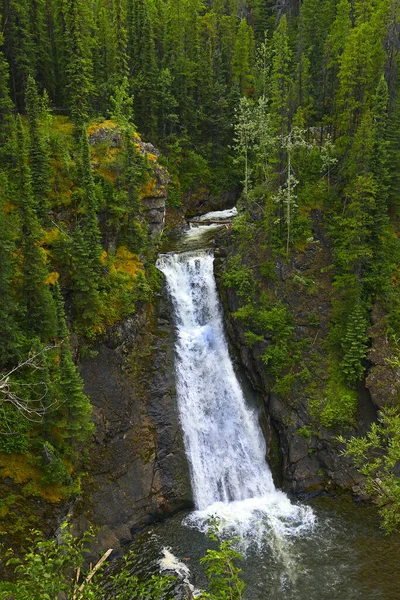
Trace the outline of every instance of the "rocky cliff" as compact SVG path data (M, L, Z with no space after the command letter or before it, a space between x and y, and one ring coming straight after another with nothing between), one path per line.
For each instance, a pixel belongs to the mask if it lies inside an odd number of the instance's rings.
M267 444L267 458L273 469L276 481L284 490L300 496L312 493L349 491L358 497L364 497L363 478L355 469L351 461L342 455L342 446L335 437L344 430L346 436L364 434L377 416L377 409L387 402L395 402L400 393L400 380L398 368L390 363L393 349L385 336L385 315L378 306L372 312L371 344L365 379L356 392L357 400L356 416L343 428L319 417L328 404L327 394L342 394L342 389L328 390L329 354L327 350L327 340L333 300L332 279L328 268L331 263L331 249L316 214L314 218L314 241L301 250L294 251L289 260L277 259L267 273L262 268L262 262L248 250L239 250L234 232L226 233L217 240L215 270L224 307L226 327L232 343L237 350L253 387L259 392L265 409L264 428ZM224 274L228 270L231 258L239 253L250 266L252 276L259 284L265 297L274 302L279 302L289 310L293 320L292 340L298 349L292 370L285 380L285 387L277 384L277 379L263 359L265 352L274 342L268 335L248 336L249 327L235 314L244 303L243 295L224 282ZM252 248L258 245L255 239Z
M89 470L90 478L83 501L76 509L76 522L78 529L83 530L91 523L100 528L97 538L96 550L104 550L106 546L118 549L121 542L129 540L140 527L192 505L190 479L184 449L176 401L174 370L174 330L170 305L164 288L156 304L141 307L138 312L112 328L102 342L96 346L96 356L82 360L81 370L86 392L92 399L96 429Z
M150 143L142 141L139 135L134 133L134 142L136 149L146 162L148 174L147 181L140 187L141 217L147 224L150 237L154 238L161 234L164 228L166 212L166 204L170 179L167 169L159 161L160 152ZM108 120L97 123L93 123L89 128L88 132L92 155L93 172L112 184L116 183L120 167L118 160L122 148L121 137L117 124L113 121Z

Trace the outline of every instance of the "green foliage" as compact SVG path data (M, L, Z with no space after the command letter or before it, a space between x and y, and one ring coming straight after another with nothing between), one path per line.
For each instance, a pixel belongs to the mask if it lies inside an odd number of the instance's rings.
M297 430L297 433L302 437L308 440L310 439L311 435L311 431L306 427L302 427Z
M260 300L247 303L241 306L233 315L235 319L240 319L245 325L252 329L245 335L250 343L267 339L267 346L261 357L262 361L267 365L270 373L278 379L284 370L293 363L293 346L291 342L293 330L292 317L287 307L278 301L272 302L261 296ZM295 376L291 373L285 373L277 383L274 390L286 396L293 389L295 382Z
M50 162L49 158L43 137L43 130L40 123L41 111L40 100L35 81L30 75L28 78L25 96L29 127L29 139L30 137L29 152L30 165L32 180L32 191L38 212L42 219L46 217L49 208L48 203L48 197L50 186Z
M208 549L204 557L200 559L200 563L205 565L205 572L209 582L209 587L212 594L204 593L201 598L212 600L241 600L243 596L243 592L245 588L245 584L240 578L241 569L235 564L243 557L234 547L237 538L220 541L218 549ZM211 522L211 526L208 534L211 540L218 541L219 519L214 517Z
M2 403L1 407L2 421L2 425L0 433L0 452L5 452L6 454L21 453L26 453L30 447L29 430L29 423L15 407L8 403Z
M24 133L21 118L18 116L17 123L16 174L18 181L18 205L21 222L21 238L20 243L22 264L20 268L22 273L21 290L24 306L24 314L26 322L26 328L33 336L38 335L43 341L55 336L56 328L56 315L54 302L49 287L46 282L49 272L46 262L46 257L39 245L41 234L41 228L36 205L32 190L31 172L27 162Z
M386 407L379 413L379 421L372 424L369 432L364 437L351 437L348 441L342 437L338 440L346 444L345 455L352 457L358 469L366 478L366 491L375 498L378 504L383 527L386 533L400 530L400 480L398 476L398 467L400 463L400 415L398 407Z
M366 332L368 322L363 307L358 302L348 316L345 333L341 343L343 352L343 357L340 364L341 369L345 376L346 381L351 385L360 381L364 372L364 366L363 362L366 356L367 350L366 344L368 339Z
M316 398L310 398L310 409L313 416L319 423L325 427L340 427L344 428L354 426L355 422L357 406L357 392L348 387L338 366L333 363L328 374L328 380L325 388L322 392L321 397L321 389Z
M94 534L91 529L79 540L70 533L68 522L61 524L60 534L57 539L44 540L40 533L35 531L27 541L29 546L22 558L16 558L9 550L7 565L14 567L15 583L4 581L0 584L0 599L9 600L12 596L13 600L52 600L62 594L66 597L78 600L102 600L111 593L114 600L161 600L170 591L174 578L169 576L153 576L142 582L132 572L134 553L127 553L113 570L112 574L104 574L104 565L99 564L96 570L87 572L84 567L84 554ZM235 563L241 559L241 554L233 548L235 539L220 542L218 549L209 549L200 561L204 565L211 593L203 592L200 598L212 600L241 600L245 586L240 577L241 570ZM211 540L217 541L215 529L210 535ZM81 578L76 580L79 572Z
M311 381L311 374L308 368L306 366L300 373L300 378L303 383L307 383L307 382Z
M224 273L222 279L223 285L228 288L234 289L240 297L248 298L254 290L255 284L253 275L250 269L242 263L239 255L230 257L228 268Z
M245 334L246 339L249 345L251 346L257 343L265 341L264 340L264 336L260 335L258 335L250 331L247 331Z
M296 383L296 375L292 373L288 373L277 379L277 382L273 388L274 392L281 395L283 398L287 397L294 391ZM267 364L270 363L272 367L276 372L276 367L274 368L274 363L277 359L276 355L272 355L272 356L268 358Z

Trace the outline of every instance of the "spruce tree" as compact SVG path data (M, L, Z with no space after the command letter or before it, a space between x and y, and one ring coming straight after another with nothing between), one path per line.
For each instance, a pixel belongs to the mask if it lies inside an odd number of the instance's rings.
M124 4L123 0L114 0L113 11L113 33L116 49L115 60L116 58L116 65L117 81L118 83L122 82L124 78L128 76L129 72L128 62L129 58L127 53L128 41L127 25Z
M46 89L54 97L56 84L55 77L55 63L50 35L50 31L48 26L52 20L52 14L48 11L54 7L45 0L30 0L30 18L32 29L33 42L35 50L35 63L36 65L35 78L41 89Z
M133 86L135 121L140 130L149 135L155 134L156 125L156 117L157 109L156 105L157 91L156 81L157 77L157 65L155 47L147 0L128 0L128 45L131 64L131 71L133 79Z
M254 83L254 77L252 72L252 68L254 63L254 46L253 33L251 27L248 26L245 19L242 19L238 29L232 60L232 69L233 81L237 83L242 93L252 94Z
M102 249L100 243L101 237L97 214L98 203L95 186L91 170L90 151L86 131L83 127L80 131L79 146L80 153L79 160L79 185L84 216L82 220L77 223L72 237L71 254L72 264L71 283L73 310L75 321L77 325L88 338L95 333L100 321L101 298L99 288L102 265L101 261Z
M10 214L7 208L7 204L8 198L11 194L10 185L5 173L0 173L0 288L1 292L0 313L0 371L4 368L12 361L16 361L22 340L22 334L19 323L19 308L16 297L15 291L15 281L16 263L15 254L16 250L14 233L16 226L14 215Z
M49 209L48 197L50 186L50 172L49 157L45 145L41 131L40 113L41 113L40 99L37 90L36 84L33 78L29 76L27 82L25 97L29 128L29 135L30 139L29 150L30 165L32 184L32 189L37 209L38 214L42 220L46 217Z
M78 450L89 438L94 428L91 419L92 410L89 398L84 393L82 380L73 361L68 335L68 331L65 317L64 302L59 285L57 281L53 287L54 300L57 308L58 330L58 336L61 341L60 350L60 359L58 367L55 386L59 404L59 408L55 416L49 415L52 422L56 419L63 438L68 444L67 449L68 453Z
M0 135L0 141L4 133L3 128L7 119L7 115L11 112L12 104L10 96L9 79L9 67L3 51L4 45L4 36L1 29L0 32L0 127L2 131ZM2 27L2 19L0 13L0 27Z
M90 100L93 90L93 67L91 57L91 51L89 46L87 37L90 32L82 30L84 22L83 15L84 12L83 7L82 0L63 0L64 38L65 81L71 118L78 127L88 120L90 108Z
M36 70L36 51L33 34L30 12L29 0L9 0L7 11L7 17L4 22L5 42L5 54L10 67L11 75L11 91L14 102L20 110L24 108L24 93L25 85L28 75L35 76Z
M290 48L287 20L284 14L273 36L272 45L272 63L270 96L271 100L271 125L282 140L289 130L291 89L292 88L291 69L292 52Z
M36 203L33 195L30 169L27 162L27 155L24 134L20 115L17 119L16 177L16 181L18 192L18 205L21 222L21 288L22 301L25 311L26 332L31 335L37 335L43 342L56 337L56 314L54 302L48 283L49 270L46 263L46 254L39 244L42 234L39 220L36 210Z
M389 177L388 163L389 159L388 124L388 118L389 96L387 83L383 75L382 75L374 96L372 109L373 123L373 149L371 163L371 169L377 184L376 207L374 218L373 231L374 245L379 245L385 230L388 224L388 199Z

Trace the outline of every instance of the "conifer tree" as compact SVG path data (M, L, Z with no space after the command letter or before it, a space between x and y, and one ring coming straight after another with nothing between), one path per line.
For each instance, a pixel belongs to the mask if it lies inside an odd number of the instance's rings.
M35 78L42 90L45 89L54 97L56 84L55 79L55 64L50 37L50 32L48 26L52 19L52 16L48 9L53 7L44 0L30 0L30 18L32 29L33 42L35 50L35 61L36 67Z
M29 4L29 0L9 0L7 11L7 17L4 22L5 40L5 53L10 67L11 75L11 91L14 102L19 109L23 109L24 105L23 101L25 85L28 75L35 76L36 68L36 53L30 17Z
M149 135L154 134L156 126L156 87L157 65L155 47L147 0L128 0L128 44L133 80L133 88L135 107L135 120L140 130Z
M15 295L14 282L16 268L15 251L15 236L12 235L15 228L15 220L7 211L7 197L10 192L9 183L5 173L0 173L0 288L1 292L0 313L0 371L8 365L9 361L17 359L17 353L22 340L22 333L18 322L19 310Z
M36 209L36 205L33 194L30 169L27 163L27 157L24 134L21 119L18 115L17 123L16 175L18 194L18 204L21 221L21 270L22 274L21 291L25 313L26 331L33 335L37 335L43 342L56 337L56 312L53 298L47 282L49 271L46 264L46 254L39 245L42 232Z
M57 308L58 330L58 336L61 341L60 350L60 358L56 383L56 391L60 408L55 416L50 415L51 420L57 419L63 438L68 444L68 452L75 451L84 443L88 441L90 435L93 431L93 424L91 420L92 409L89 399L83 392L83 382L73 361L68 335L68 331L65 316L64 303L58 281L53 286L54 299Z
M254 46L253 33L251 27L248 26L245 19L242 19L238 29L232 60L232 71L233 79L238 85L242 93L252 93L252 89L254 85L254 77L252 73L252 67L254 63Z
M119 84L129 73L128 60L129 60L127 52L128 39L126 18L123 0L115 0L113 8L113 32L116 48L116 64L117 80Z
M29 135L30 139L29 148L29 153L33 195L36 204L38 215L43 219L47 216L48 208L48 197L50 186L50 179L49 158L41 132L40 113L41 112L40 99L37 90L36 84L33 78L29 76L27 82L25 98L29 127Z
M66 88L71 116L73 121L77 126L81 126L88 118L90 107L90 98L93 91L92 68L93 68L90 49L87 38L88 32L83 30L83 9L82 0L64 0L62 5L64 25L64 52Z
M400 91L398 91L396 96L393 101L392 106L389 112L387 126L388 152L389 185L388 196L388 203L391 210L398 213L399 209L397 202L400 195L400 170L397 165L400 164L400 142L398 134L400 127Z
M9 67L3 51L4 45L4 36L1 29L0 31L0 126L2 129L6 121L7 115L12 110L12 104L10 96L9 82ZM2 25L2 18L0 12L0 28ZM0 137L0 141L4 132L3 130L2 130Z
M389 179L388 162L389 158L388 129L388 116L389 96L387 84L383 74L376 89L376 93L373 100L372 112L373 122L373 147L371 163L371 169L377 183L376 206L373 223L373 243L375 247L380 245L384 231L388 224L388 197Z
M123 144L121 156L122 166L122 174L119 180L119 191L117 195L118 207L113 207L124 214L124 224L119 233L118 240L119 244L126 245L131 251L138 253L144 248L146 241L146 236L139 222L140 209L139 186L145 179L145 171L142 157L137 151L134 144L135 127L132 121L133 114L132 107L133 101L128 92L129 85L126 77L121 85L117 88L115 96L112 100L114 107L113 116L119 125Z
M80 132L80 139L79 182L84 213L83 221L77 223L73 234L71 250L72 263L71 284L74 316L76 323L81 324L87 336L91 335L99 324L101 303L99 287L102 265L101 261L102 249L100 244L101 236L98 223L97 210L98 204L93 176L91 171L90 152L86 131L83 127Z
M271 96L271 123L277 134L279 134L282 140L289 131L291 90L292 83L290 70L292 57L292 54L289 43L287 20L284 14L273 36L272 45L272 60L271 83L270 98Z

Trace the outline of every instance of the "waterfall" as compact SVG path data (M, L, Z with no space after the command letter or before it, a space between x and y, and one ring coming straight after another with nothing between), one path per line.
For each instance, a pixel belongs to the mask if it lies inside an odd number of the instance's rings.
M295 534L313 526L314 516L310 508L292 504L284 493L275 488L270 470L265 459L265 443L259 426L256 412L247 405L231 361L224 332L222 314L213 271L213 250L197 250L192 252L160 255L156 266L164 273L174 307L177 330L176 361L177 396L186 452L189 462L196 512L189 517L188 522L204 529L211 515L217 515L226 531L259 543L272 532L274 546L282 546L281 541L289 534Z

